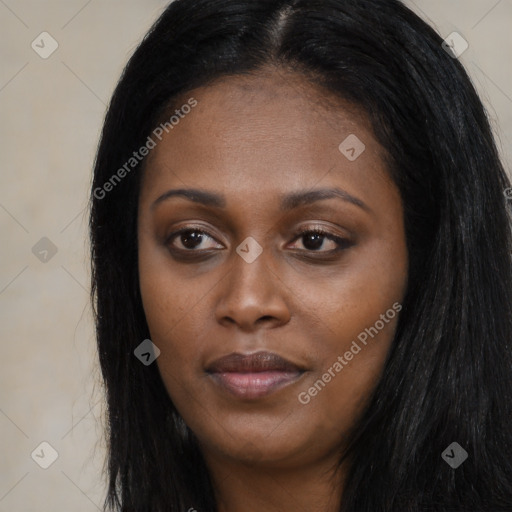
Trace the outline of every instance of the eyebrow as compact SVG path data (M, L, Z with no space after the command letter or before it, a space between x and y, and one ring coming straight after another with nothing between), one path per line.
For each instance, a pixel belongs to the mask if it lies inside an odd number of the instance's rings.
M371 209L360 199L355 197L344 190L335 187L333 188L322 188L310 190L303 190L290 193L283 196L281 200L280 207L280 211L287 211L322 200L337 198L357 206L366 211L371 213ZM225 197L220 194L200 189L186 188L169 190L157 198L151 205L151 210L161 203L173 197L183 197L191 201L207 206L219 208L226 208L227 203Z

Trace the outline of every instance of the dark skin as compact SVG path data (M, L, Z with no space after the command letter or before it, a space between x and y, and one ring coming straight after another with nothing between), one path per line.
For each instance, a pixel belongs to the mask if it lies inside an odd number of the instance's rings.
M138 229L140 288L152 340L162 351L156 362L171 399L198 439L214 483L219 512L338 511L346 467L333 471L349 430L355 424L380 377L396 327L397 315L307 404L299 403L298 394L308 390L350 347L353 340L397 302L402 303L407 283L408 262L401 199L383 160L383 150L374 137L370 124L361 112L292 73L268 69L250 76L228 77L186 94L199 102L149 154L140 190ZM204 370L209 362L233 352L250 353L260 350L271 351L306 369L298 380L257 400L243 400L223 391ZM282 196L294 192L338 187L361 203L339 198L320 199L282 212L279 207ZM199 204L179 195L154 203L168 189L195 188L219 194L225 199L224 207ZM337 147L349 134L355 134L367 147L358 158L350 162ZM234 250L248 237L255 238L263 252L250 264ZM300 228L320 228L337 239L297 234ZM183 226L191 228L188 233L168 238Z

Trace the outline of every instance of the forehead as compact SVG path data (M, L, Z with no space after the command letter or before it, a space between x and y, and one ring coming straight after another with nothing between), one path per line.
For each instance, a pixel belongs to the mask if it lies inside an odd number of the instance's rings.
M297 74L281 70L271 69L251 74L223 77L208 85L188 92L177 101L169 116L190 98L194 98L198 103L189 113L181 116L178 124L162 137L147 158L143 187L164 187L178 184L214 186L219 190L234 187L239 191L272 193L273 189L293 186L312 187L335 168L341 176L347 170L355 181L363 183L375 179L377 173L380 179L387 178L383 161L383 148L377 143L368 119L360 109ZM364 153L356 161L350 162L340 153L339 146L348 137L354 135L365 145Z

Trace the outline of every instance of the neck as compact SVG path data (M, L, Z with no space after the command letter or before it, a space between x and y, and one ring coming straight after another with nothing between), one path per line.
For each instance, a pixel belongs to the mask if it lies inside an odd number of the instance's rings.
M334 459L308 464L278 468L260 463L245 463L205 454L215 490L218 512L295 512L304 510L310 512L339 512L345 470L343 465L337 472Z

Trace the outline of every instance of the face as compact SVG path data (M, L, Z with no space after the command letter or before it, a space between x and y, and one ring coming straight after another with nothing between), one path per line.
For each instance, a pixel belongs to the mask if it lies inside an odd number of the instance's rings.
M313 463L334 454L360 415L383 370L394 333L406 286L408 265L401 198L386 169L381 149L363 113L292 74L261 72L253 76L229 77L188 93L183 102L192 96L198 103L162 137L148 157L140 190L138 228L140 288L152 340L162 352L156 361L168 393L188 426L193 430L207 456L286 467Z

